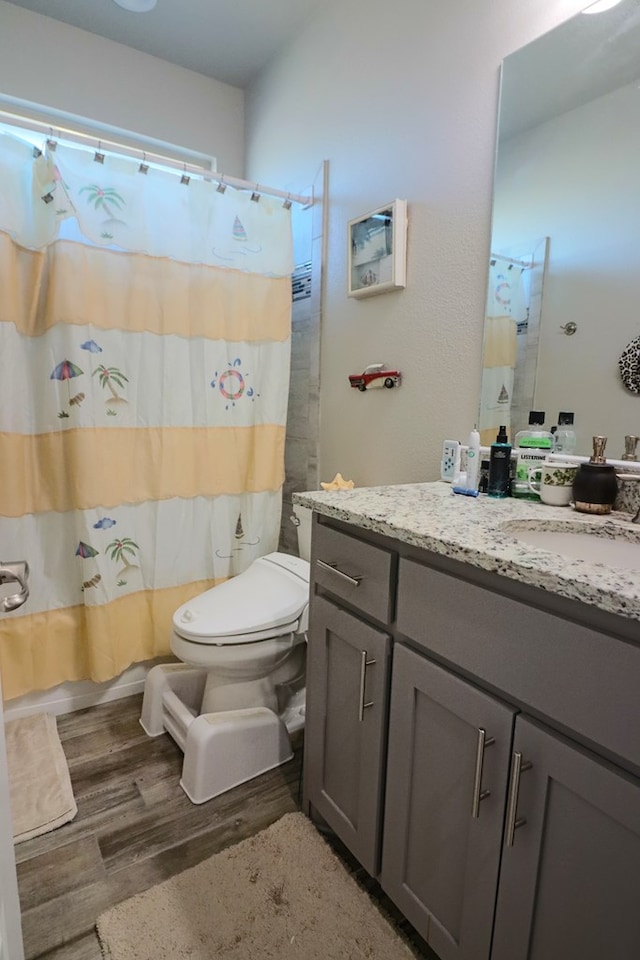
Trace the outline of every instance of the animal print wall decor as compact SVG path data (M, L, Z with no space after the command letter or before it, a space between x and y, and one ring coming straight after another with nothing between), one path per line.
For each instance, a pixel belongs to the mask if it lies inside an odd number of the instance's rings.
M640 394L640 335L629 343L622 353L618 362L621 376L624 386L633 393Z

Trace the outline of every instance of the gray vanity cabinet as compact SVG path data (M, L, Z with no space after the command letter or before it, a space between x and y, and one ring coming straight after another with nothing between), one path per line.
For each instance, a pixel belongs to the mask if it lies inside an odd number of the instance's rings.
M381 799L386 736L389 663L391 640L389 635L323 597L313 598L307 664L307 688L308 714L305 737L306 795L314 808L349 848L369 873L375 876L379 868Z
M381 885L442 960L472 960L489 957L507 787L507 778L515 710L401 644L394 648Z
M584 751L524 717L517 718L504 846L501 865L492 960L637 960L640 953L640 786L633 780Z
M315 515L312 551L312 595L307 670L307 720L305 738L305 809L324 818L442 960L636 960L640 955L640 729L639 717L640 649L636 623L360 528Z

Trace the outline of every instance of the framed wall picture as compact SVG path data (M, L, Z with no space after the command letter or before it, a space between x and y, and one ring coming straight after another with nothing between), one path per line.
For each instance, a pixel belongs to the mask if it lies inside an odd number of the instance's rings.
M348 296L362 298L406 287L406 256L407 202L397 199L388 204L348 222Z

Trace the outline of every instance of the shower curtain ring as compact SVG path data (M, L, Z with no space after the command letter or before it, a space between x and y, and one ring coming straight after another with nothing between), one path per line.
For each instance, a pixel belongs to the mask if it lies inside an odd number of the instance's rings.
M227 188L227 186L224 181L224 175L222 175L216 189L218 193L223 194L224 194Z
M260 198L259 188L259 184L256 184L254 189L251 195L251 201L258 202L259 202Z
M292 205L292 202L290 198L290 193L288 193L286 198L283 203L283 207L287 210L291 209Z
M55 151L57 146L57 142L54 138L53 128L49 127L49 136L46 142L46 146L51 152Z
M101 141L98 141L98 148L94 154L94 161L100 164L104 164L105 156L101 149Z
M190 182L190 176L186 172L186 164L183 164L183 172L180 179L180 183L183 185L188 186Z
M138 168L138 172L144 175L148 174L149 166L146 162L146 153L143 152L143 158Z

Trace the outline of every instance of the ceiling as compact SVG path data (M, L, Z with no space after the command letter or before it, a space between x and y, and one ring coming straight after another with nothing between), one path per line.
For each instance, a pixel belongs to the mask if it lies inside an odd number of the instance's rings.
M293 39L323 0L159 0L151 13L129 13L110 0L7 0L13 4L72 25L213 78L244 88L280 48ZM501 104L500 137L505 140L528 128L636 79L640 72L640 0L626 0L608 13L589 16L579 14L505 60Z
M17 6L39 13L235 86L244 87L281 47L293 38L322 0L159 0L154 10L144 14L127 12L110 0L7 0Z

